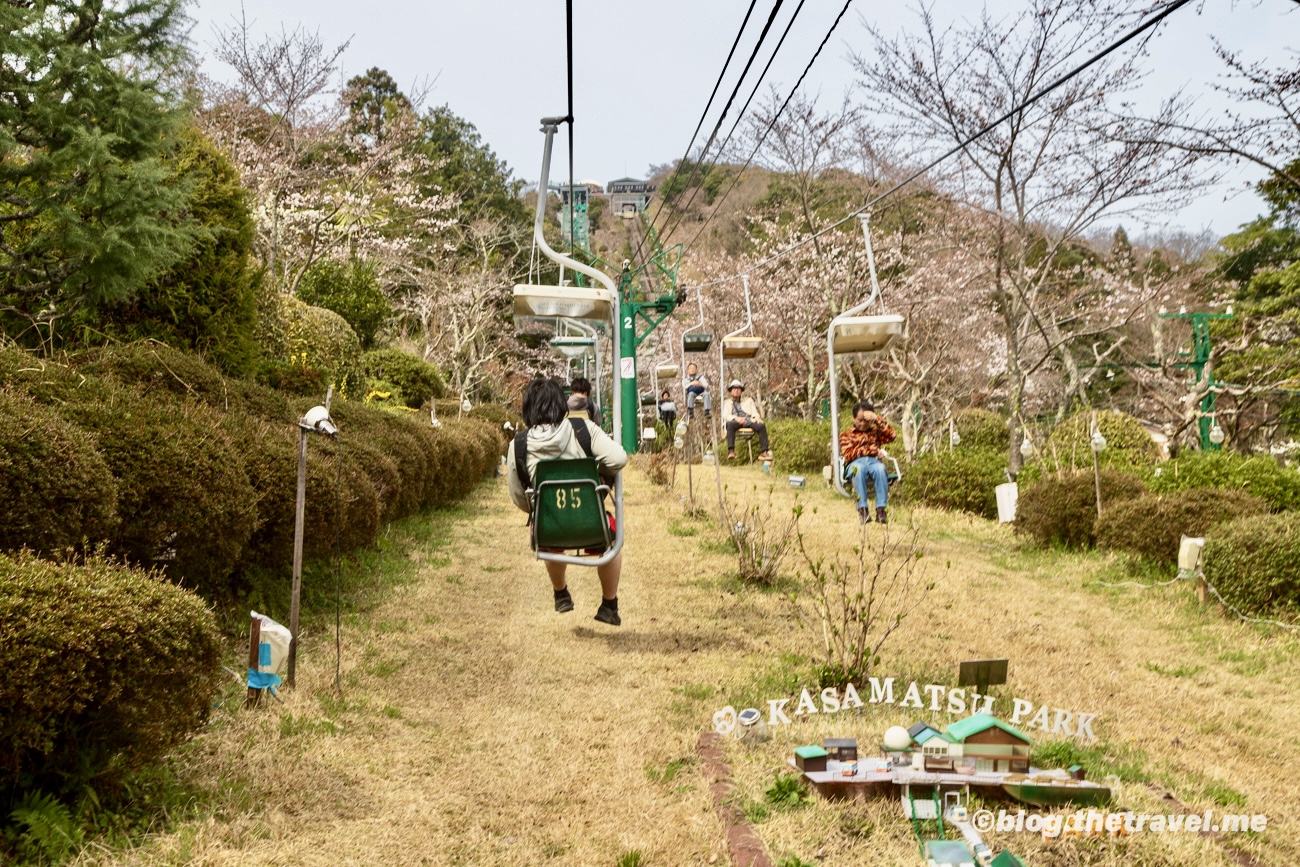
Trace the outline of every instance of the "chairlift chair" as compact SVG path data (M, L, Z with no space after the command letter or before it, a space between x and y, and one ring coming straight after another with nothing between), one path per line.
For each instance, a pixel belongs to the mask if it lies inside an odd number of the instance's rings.
M750 292L747 275L742 275L742 282L744 289L746 316L746 324L724 336L720 342L719 351L719 377L721 382L726 383L725 359L751 359L758 355L763 339L752 333L753 324ZM746 335L746 331L752 332Z
M847 497L857 496L845 486L851 479L843 460L839 444L839 415L838 408L837 356L853 354L875 354L883 352L899 337L906 337L907 323L903 316L884 312L866 316L862 313L880 298L880 292L869 229L869 214L859 215L864 237L872 292L866 301L833 318L827 330L827 343L830 386L831 447L832 461L831 480L838 493ZM897 461L882 450L881 458L886 464L890 486L901 478L901 471Z
M682 348L683 356L687 353L707 352L713 341L713 334L700 331L704 326L704 314L702 300L702 294L697 288L696 293L700 316L699 323L687 329L682 336Z
M540 461L535 467L529 497L532 504L532 547L538 559L584 566L602 566L612 561L620 553L624 538L622 474L617 474L612 487L601 480L596 461L591 458ZM584 332L599 329L614 333L619 314L619 301L616 286L607 274L553 250L543 236L546 195L538 194L534 225L534 244L549 260L594 279L596 287L517 285L514 290L514 318L517 329L542 323L564 334L568 322ZM554 133L564 118L542 118L542 129L545 139L539 190L546 191ZM614 389L613 437L621 440L621 393ZM602 502L612 493L616 519L612 531ZM613 370L621 369L619 341L610 340Z
M655 376L657 381L661 382L676 379L679 373L679 366L673 356L672 345L670 341L664 341L668 354L668 359L667 363L657 364L655 368Z

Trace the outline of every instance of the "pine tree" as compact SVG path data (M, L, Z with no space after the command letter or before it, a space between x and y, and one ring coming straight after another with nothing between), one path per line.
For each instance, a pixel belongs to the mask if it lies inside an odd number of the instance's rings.
M0 251L0 321L11 335L47 347L94 328L101 304L128 300L138 288L186 255L198 233L185 212L187 185L178 181L172 154L186 112L171 82L185 55L178 29L181 19L179 0L28 0L0 4Z

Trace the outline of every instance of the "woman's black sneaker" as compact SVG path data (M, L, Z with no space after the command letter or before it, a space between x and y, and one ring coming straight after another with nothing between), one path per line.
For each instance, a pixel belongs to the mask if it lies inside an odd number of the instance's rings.
M595 615L594 619L607 624L615 626L621 625L621 619L618 612L616 601L612 607L607 600L602 600L602 603Z
M571 612L574 608L573 600L567 587L561 590L554 591L554 597L555 611L559 613Z

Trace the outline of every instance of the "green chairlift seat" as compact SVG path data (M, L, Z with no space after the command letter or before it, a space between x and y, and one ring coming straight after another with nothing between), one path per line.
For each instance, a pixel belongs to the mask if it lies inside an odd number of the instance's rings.
M604 552L614 543L603 501L611 488L600 480L597 462L592 458L539 461L534 471L532 539L533 550L570 551L574 550Z
M710 333L703 333L695 332L684 334L682 339L684 352L705 352L709 350L713 340L713 335Z

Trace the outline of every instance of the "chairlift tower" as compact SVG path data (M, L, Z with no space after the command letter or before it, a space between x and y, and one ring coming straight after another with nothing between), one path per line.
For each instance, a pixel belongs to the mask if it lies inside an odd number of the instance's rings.
M1215 387L1218 383L1211 367L1207 376L1206 369L1211 357L1212 344L1210 330L1210 321L1234 318L1232 313L1213 313L1202 311L1187 312L1181 311L1177 313L1160 313L1161 318L1186 320L1191 324L1193 340L1192 351L1178 353L1189 360L1175 363L1176 367L1194 371L1197 385L1204 389L1205 393L1201 401L1201 413L1198 419L1198 427L1201 449L1205 451L1219 451L1222 445L1212 441L1210 433L1215 419L1216 396Z
M635 268L625 260L619 280L620 312L619 331L621 368L617 373L620 379L622 424L622 446L629 453L637 452L640 439L637 417L639 405L637 370L637 350L654 329L666 320L685 299L685 291L678 289L677 274L682 248L680 244L664 249L660 244L653 228L647 224L645 230L651 253L641 266Z

